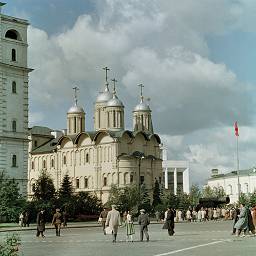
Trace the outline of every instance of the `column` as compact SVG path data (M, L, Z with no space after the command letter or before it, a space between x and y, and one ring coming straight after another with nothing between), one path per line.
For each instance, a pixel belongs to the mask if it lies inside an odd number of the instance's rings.
M174 171L174 195L177 195L177 168L175 168Z

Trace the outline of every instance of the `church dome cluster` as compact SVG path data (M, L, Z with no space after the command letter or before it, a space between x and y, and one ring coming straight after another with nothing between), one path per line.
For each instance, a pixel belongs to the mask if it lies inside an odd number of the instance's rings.
M106 73L106 78L103 92L99 92L95 102L94 109L94 130L97 131L101 130L120 131L125 130L124 117L124 105L117 95L116 88L116 84L117 80L113 79L110 81L113 81L113 91L111 92L109 88L108 77L108 72L109 70L106 66L104 69ZM151 117L151 110L148 104L145 101L144 103L143 90L144 85L140 84L141 91L139 104L134 107L133 114L133 124L134 132L141 131L151 134L153 133L153 129ZM77 92L78 88L75 86L75 103L69 110L67 114L67 126L67 130L69 135L76 134L84 131L85 125L81 123L85 121L85 112L83 108L77 105Z

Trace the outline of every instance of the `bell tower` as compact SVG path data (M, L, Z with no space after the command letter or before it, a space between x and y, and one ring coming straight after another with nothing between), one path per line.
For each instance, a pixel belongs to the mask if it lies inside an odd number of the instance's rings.
M0 98L0 171L4 171L10 178L14 178L19 183L20 191L23 195L26 195L27 186L28 158L28 74L33 70L27 67L27 50L28 46L27 39L27 28L29 24L27 20L17 18L5 15L0 12ZM0 8L5 4L0 2Z

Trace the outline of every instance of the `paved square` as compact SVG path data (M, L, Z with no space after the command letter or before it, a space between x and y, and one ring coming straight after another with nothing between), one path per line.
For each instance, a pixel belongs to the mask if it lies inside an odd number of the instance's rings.
M104 236L100 227L76 228L72 228L62 229L61 237L56 237L53 229L45 231L46 238L39 238L35 237L35 231L25 231L19 232L22 241L21 250L24 256L45 256L52 255L71 256L92 255L103 256L114 255L122 256L135 255L133 256L141 255L154 256L177 255L187 256L196 255L198 256L203 255L211 256L222 255L254 255L256 246L256 237L252 237L248 236L243 238L237 237L231 235L232 225L232 221L214 221L202 223L177 223L175 229L176 233L173 237L169 237L166 230L162 230L162 224L152 224L149 226L150 242L139 242L138 225L135 226L136 232L133 243L126 242L125 229L120 227L116 244L112 244L111 235ZM6 233L0 233L1 239Z

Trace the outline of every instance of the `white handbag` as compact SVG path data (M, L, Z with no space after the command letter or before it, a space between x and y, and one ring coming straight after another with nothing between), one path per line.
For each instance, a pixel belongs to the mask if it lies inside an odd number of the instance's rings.
M105 233L108 234L112 234L112 230L109 226L105 228Z

